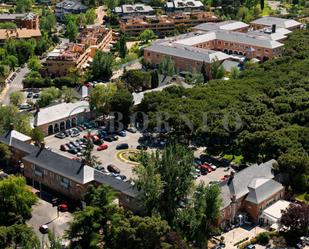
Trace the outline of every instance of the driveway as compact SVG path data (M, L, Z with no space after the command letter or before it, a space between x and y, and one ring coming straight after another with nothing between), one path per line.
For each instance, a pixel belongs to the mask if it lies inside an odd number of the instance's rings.
M7 84L7 85L4 89L1 95L1 100L2 104L7 105L9 105L10 101L9 100L10 95L12 92L19 91L23 89L23 85L22 82L25 77L30 71L26 65L24 68L21 68L20 72L16 72L16 76L12 82Z
M262 232L265 232L266 230L258 226L254 226L256 227L239 227L232 230L228 232L221 235L220 237L223 236L225 240L226 247L225 248L229 249L233 249L237 248L234 244L248 237L249 239L247 240L249 240L254 237L258 234Z
M39 199L37 203L33 206L32 211L32 218L27 222L34 230L41 242L46 243L48 242L48 235L42 235L39 231L39 227L44 224L47 224L49 228L57 237L61 237L64 235L64 231L69 228L69 224L72 220L72 214L68 212L59 212L59 218L57 212L57 207L52 207L52 204L41 199Z

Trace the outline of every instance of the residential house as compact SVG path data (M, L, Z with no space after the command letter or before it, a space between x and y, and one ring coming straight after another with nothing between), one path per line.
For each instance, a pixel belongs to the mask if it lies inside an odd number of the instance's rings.
M118 7L115 7L113 11L114 13L119 15L122 19L128 19L138 17L142 17L146 16L153 15L155 14L154 10L151 6L139 3L135 4L125 4Z
M204 11L204 6L202 2L198 0L170 0L165 3L165 8L167 13L172 12L193 12Z
M223 227L238 221L242 222L249 218L257 223L261 214L262 214L263 210L284 197L284 187L278 182L274 180L273 164L277 162L275 160L271 160L261 164L255 164L233 175L233 173L229 179L220 184L222 204L221 213L221 217L218 223Z
M55 15L58 21L63 22L65 22L65 15L70 14L78 14L86 12L88 8L84 5L79 2L67 0L66 0L56 4L55 9Z

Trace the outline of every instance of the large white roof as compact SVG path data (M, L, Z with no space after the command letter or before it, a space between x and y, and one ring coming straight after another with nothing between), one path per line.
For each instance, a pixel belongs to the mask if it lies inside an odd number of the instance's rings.
M290 203L290 202L283 200L279 200L264 210L263 211L263 215L267 216L265 217L270 217L275 220L279 220L280 219L282 215L281 211L285 210L289 207Z
M33 123L37 126L38 126L50 123L59 120L84 112L85 110L88 111L90 110L89 103L86 101L76 101L78 102L70 103L62 103L53 105L45 108L41 108L39 112L35 115Z
M289 29L290 28L296 27L301 25L301 23L296 21L292 19L287 19L275 17L267 16L260 18L255 20L250 23L252 24L256 24L260 25L271 26L275 23L277 27L285 28Z

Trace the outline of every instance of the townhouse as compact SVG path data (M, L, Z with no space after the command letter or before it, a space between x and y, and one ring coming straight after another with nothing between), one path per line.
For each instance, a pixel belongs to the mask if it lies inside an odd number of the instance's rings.
M219 222L220 226L224 227L238 222L242 223L249 219L253 220L256 223L261 222L263 211L276 202L284 197L284 188L281 183L277 182L274 175L273 166L276 162L274 159L261 164L254 164L239 172L231 175L229 179L221 183L220 184L222 204L221 211L221 216Z
M199 12L187 13L183 12L181 13L173 13L173 14L157 16L158 15L150 16L146 16L142 18L140 17L133 18L126 20L120 20L119 24L121 32L129 36L137 36L146 29L153 30L158 36L163 37L173 32L178 28L180 29L189 28L205 22L215 22L219 19L211 12Z
M97 186L103 184L110 186L116 193L120 206L135 211L137 207L134 200L137 194L136 188L128 182L121 181L116 179L82 163L82 162L71 159L49 150L45 148L44 143L39 147L34 146L27 141L18 140L22 137L19 132L16 136L16 131L12 130L0 137L0 142L9 146L12 152L11 162L22 161L24 175L30 185L40 190L46 190L55 193L58 195L72 200L78 202L82 200L83 196L87 190L88 186L93 185Z
M19 39L29 39L33 38L37 39L41 37L41 32L39 28L39 17L33 13L29 12L30 13L18 14L0 14L0 23L12 23L16 24L17 28L4 29L0 29L0 44L4 44L6 40L10 38Z
M113 39L113 33L111 29L108 29L101 25L89 25L80 33L76 39L76 43L69 43L56 47L52 52L48 53L46 61L44 65L48 74L55 76L59 76L66 75L70 68L78 68L83 69L89 67L97 50L105 51L108 48Z

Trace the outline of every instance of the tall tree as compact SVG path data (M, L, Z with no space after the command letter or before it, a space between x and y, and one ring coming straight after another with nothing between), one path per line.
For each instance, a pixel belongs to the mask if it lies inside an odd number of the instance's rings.
M70 224L70 226L66 233L66 237L70 240L73 246L75 242L83 248L95 249L100 248L99 242L100 243L102 239L100 235L99 231L101 227L99 223L101 219L101 213L99 208L90 206L88 206L82 211L78 211L73 214L73 220Z
M25 98L22 92L18 91L13 92L11 93L9 99L10 97L10 104L17 106L20 106L25 100Z
M140 34L138 38L142 43L146 44L151 40L156 39L157 37L154 32L153 30L147 29L142 32Z
M92 153L93 151L94 146L90 136L91 134L89 130L85 149L81 157L84 164L90 166L90 167L94 167L99 164L100 164L99 158Z
M1 217L6 217L6 219L0 219L0 225L6 226L11 225L17 222L23 222L31 217L31 209L32 205L36 202L37 198L28 188L25 179L22 177L18 177L12 176L8 178L0 181L0 200L1 198L0 207L0 213Z
M159 67L159 72L165 76L173 76L175 73L175 66L173 60L172 61L171 57L167 56L168 57L164 57L164 59L160 62Z
M31 137L33 141L37 144L42 144L40 143L44 142L44 135L41 130L40 128L36 127L32 129L31 133Z
M68 22L66 26L66 35L72 43L73 42L74 42L76 38L78 32L78 28L76 22L75 22L71 20L69 21Z
M127 48L126 41L127 43L126 37L125 35L121 35L120 39L119 40L119 55L121 58L125 58L127 54Z
M110 102L112 98L116 92L116 85L112 83L110 84L97 86L91 91L89 101L91 108L95 108L98 111L103 114L107 114L110 110L111 107Z
M207 83L209 79L208 73L207 66L204 60L201 68L201 73L203 76L204 83Z
M36 71L39 71L42 67L40 63L39 58L36 56L31 56L33 57L29 58L28 63L27 62L29 69Z
M73 88L70 88L66 86L63 86L61 90L62 97L65 102L67 103L74 102L72 101L76 100L76 94Z
M7 163L7 162L10 158L12 154L9 147L6 144L0 143L0 163Z
M91 25L89 24L94 24L97 17L95 10L96 9L91 8L93 9L88 9L85 14L86 22L86 24Z
M159 202L163 188L163 183L156 167L155 159L154 155L150 156L144 153L140 156L142 156L140 165L134 167L134 172L136 176L135 182L138 189L139 189L139 193L137 199L137 200L142 207L145 213L150 216L156 213L158 209Z
M154 89L152 88L157 88L159 85L159 77L158 72L157 70L153 70L151 73L151 88Z
M309 204L305 203L299 205L291 204L287 209L282 212L281 223L285 228L286 229L285 234L285 236L289 243L293 244L294 243L302 236L308 235L309 229Z
M114 61L113 55L109 53L101 52L103 51L98 51L95 56L93 60L92 67L92 74L95 79L99 79L108 80L112 77L113 73L113 69L112 68Z
M212 61L211 66L211 78L214 79L219 79L223 78L224 74L224 70L223 66L222 66L220 61L217 59L216 59Z
M263 12L264 6L264 0L260 0L260 7Z

